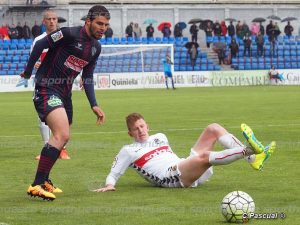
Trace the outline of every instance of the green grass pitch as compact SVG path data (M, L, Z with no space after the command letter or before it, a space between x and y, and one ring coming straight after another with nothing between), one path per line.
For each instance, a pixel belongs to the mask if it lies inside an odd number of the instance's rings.
M300 86L260 86L258 87L195 88L179 88L175 91L162 89L99 91L95 92L107 116L106 124L99 127L83 92L73 92L74 118L68 150L72 160L58 160L52 172L51 177L55 184L63 189L64 193L56 195L57 199L51 203L28 197L26 191L34 177L37 163L33 158L41 151L42 143L37 124L37 116L31 100L31 92L16 93L0 93L0 100L0 184L0 224L19 225L67 225L76 224L133 225L174 224L178 225L201 224L226 224L220 212L220 202L227 193L236 190L242 190L251 195L256 205L256 213L284 212L288 216L283 220L252 220L249 224L299 224L300 215L300 162ZM263 172L254 171L244 160L225 166L214 167L214 174L210 181L195 189L169 189L153 187L131 169L119 180L116 192L102 193L94 193L89 190L103 185L114 157L124 144L128 144L131 140L127 134L124 119L131 112L141 112L150 124L151 133L160 132L167 134L173 150L181 157L185 157L203 129L209 123L218 122L244 142L239 126L244 121L254 130L256 135L265 144L273 140L277 141L277 148L271 160L267 162ZM217 146L217 151L222 148Z

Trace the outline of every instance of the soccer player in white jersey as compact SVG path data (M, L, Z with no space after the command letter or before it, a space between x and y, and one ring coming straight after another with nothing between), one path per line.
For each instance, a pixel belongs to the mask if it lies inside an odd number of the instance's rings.
M142 176L150 182L158 186L165 187L195 187L203 183L210 178L213 173L212 166L224 165L232 163L240 159L245 158L255 170L261 170L265 161L271 156L277 144L274 141L265 147L256 139L252 130L245 124L241 124L242 131L250 146L244 145L224 128L216 123L208 125L204 130L191 150L189 157L182 159L177 156L170 147L167 137L161 133L149 135L149 127L142 115L135 113L131 113L126 119L128 130L128 134L134 139L134 143L123 146L115 159L110 172L107 177L105 187L94 190L96 192L116 191L115 186L118 180L125 172L128 167L133 167ZM213 151L216 142L218 142L223 146L225 150L217 152Z
M31 52L34 46L37 41L42 39L43 38L48 34L58 29L58 19L57 15L55 11L51 9L48 9L43 12L43 23L46 27L46 31L34 39L30 51ZM41 135L43 140L45 144L49 141L51 135L51 131L49 127L43 122L38 118L38 121ZM35 68L38 69L41 63L46 55L48 51L48 49L44 49L40 57L40 61L39 61L35 64ZM67 151L65 147L61 150L60 157L62 159L70 159L70 158ZM40 159L40 155L39 155L35 157L36 161Z

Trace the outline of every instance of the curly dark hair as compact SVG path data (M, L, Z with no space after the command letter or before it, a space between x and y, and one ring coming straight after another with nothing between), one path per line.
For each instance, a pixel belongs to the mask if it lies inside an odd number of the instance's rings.
M96 5L89 9L89 11L87 17L87 19L90 19L91 21L95 19L95 18L99 16L103 16L107 18L108 19L110 19L110 14L108 10L104 6L100 5Z

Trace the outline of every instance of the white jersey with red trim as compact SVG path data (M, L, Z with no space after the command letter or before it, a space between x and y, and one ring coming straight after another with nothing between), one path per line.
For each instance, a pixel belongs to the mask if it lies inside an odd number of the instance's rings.
M157 133L157 134L149 136L148 140L142 143L136 142L132 144L123 146L123 147L120 151L116 157L112 166L111 171L106 180L106 184L110 184L114 185L121 175L123 175L128 167L132 167L137 170L137 172L150 182L159 185L166 182L170 179L172 180L173 178L168 177L167 173L169 168L175 165L180 161L180 158L174 153L169 145L167 137L161 133ZM177 176L176 178L177 182L178 180Z
M46 36L48 34L45 32L35 38L33 41L33 42L31 46L30 53L31 53L35 44L38 40L40 40ZM48 49L44 49L40 57L41 61L42 62L48 51Z

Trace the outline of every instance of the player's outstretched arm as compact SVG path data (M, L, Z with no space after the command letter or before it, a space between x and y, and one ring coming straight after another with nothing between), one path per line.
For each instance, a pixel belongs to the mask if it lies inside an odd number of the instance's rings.
M112 191L116 191L116 187L115 189L114 185L110 184L107 184L105 187L93 190L95 192L105 192Z
M98 106L96 106L92 107L92 109L93 111L97 117L97 123L98 125L102 125L105 121L105 114L103 110Z

